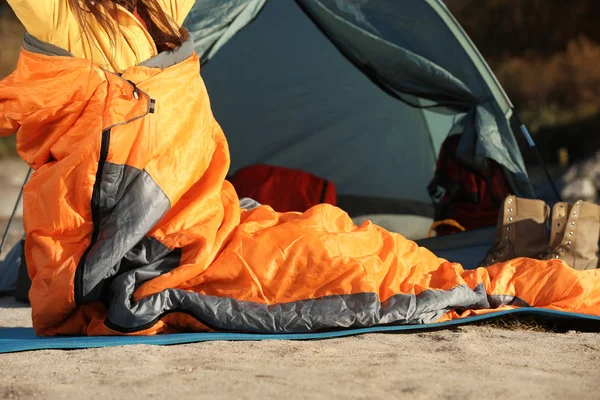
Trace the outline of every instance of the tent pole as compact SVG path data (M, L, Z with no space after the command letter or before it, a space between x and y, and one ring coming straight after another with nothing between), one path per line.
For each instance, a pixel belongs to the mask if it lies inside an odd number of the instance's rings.
M547 179L551 186L555 196L559 202L563 201L562 200L560 194L556 186L554 181L551 176L546 164L543 159L534 141L525 124L521 122L521 121L515 111L514 113L515 119L519 125L520 129L536 159L539 164L543 169Z
M22 198L25 185L27 183L32 172L30 167L24 182L22 186L11 215L9 219L3 235L2 240L0 244L0 255L1 255L5 244L7 240L9 231L12 224L18 208L21 198Z

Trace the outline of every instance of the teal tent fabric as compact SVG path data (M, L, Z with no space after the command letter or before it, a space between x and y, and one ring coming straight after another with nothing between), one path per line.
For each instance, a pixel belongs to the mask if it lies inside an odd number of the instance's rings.
M442 105L468 112L469 123L464 124L462 154L476 161L491 158L505 167L521 180L526 180L526 170L511 131L500 126L503 118L496 118L498 110L494 110L493 93L482 77L476 65L456 56L464 51L461 43L457 41L447 25L439 23L440 18L431 2L424 1L354 0L341 2L333 0L300 0L308 12L345 54L364 70L374 75L374 79L394 92L399 97L408 94L435 101ZM477 143L474 147L469 143Z
M499 162L510 173L517 195L533 197L523 160L509 123L512 105L476 48L440 0L226 0L198 0L185 23L196 41L196 50L203 61L202 72L217 120L222 124L231 147L232 171L254 163L265 163L301 169L332 180L341 194L372 196L430 202L426 187L432 176L440 144L451 129L461 129L463 135L459 149L460 156L476 165L482 165L487 157Z

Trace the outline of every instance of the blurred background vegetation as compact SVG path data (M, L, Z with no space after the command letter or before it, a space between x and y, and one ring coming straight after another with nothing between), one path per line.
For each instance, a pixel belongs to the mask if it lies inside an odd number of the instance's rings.
M572 161L590 157L600 149L600 39L600 25L597 20L600 15L600 0L444 0L448 6L480 50L513 102L521 119L531 130L546 162L556 163L559 148L566 148ZM525 158L531 159L529 151L523 151Z
M22 41L22 37L25 31L23 27L8 8L5 0L0 0L0 79L10 74L16 66L17 61ZM0 137L0 157L11 156L15 154L15 138L14 135L8 138Z
M471 37L494 71L518 110L520 117L532 131L545 159L551 163L556 162L558 148L567 148L572 160L589 157L600 148L600 28L597 20L600 15L600 0L445 0L447 5ZM0 79L10 74L15 67L24 30L6 5L6 0L0 0ZM0 139L0 157L14 153L14 138Z

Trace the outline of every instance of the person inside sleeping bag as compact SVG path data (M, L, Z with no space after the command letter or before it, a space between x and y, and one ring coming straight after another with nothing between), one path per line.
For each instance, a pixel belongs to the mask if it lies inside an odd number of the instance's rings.
M233 186L225 179L230 164L226 137L213 117L190 34L180 27L194 0L7 0L28 31L16 72L0 82L0 135L17 134L18 154L35 170L24 191L25 256L32 283L30 291L33 325L39 335L79 334L90 335L154 334L187 331L232 331L274 333L301 332L391 324L423 324L502 309L529 306L600 315L600 275L594 271L573 271L560 260L542 261L521 258L470 271L438 257L405 238L368 222L356 227L345 212L329 204L316 205L305 212L278 213L266 205L243 210Z

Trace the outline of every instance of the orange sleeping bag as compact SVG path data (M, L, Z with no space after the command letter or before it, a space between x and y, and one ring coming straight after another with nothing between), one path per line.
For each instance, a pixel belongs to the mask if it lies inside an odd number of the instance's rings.
M147 334L210 330L279 333L392 324L424 323L457 318L494 309L529 306L600 315L600 271L574 271L559 261L516 260L467 272L460 265L440 259L428 250L368 222L356 227L346 213L332 205L318 205L303 213L277 213L267 206L241 211L234 188L225 179L229 166L228 142L213 116L191 43L118 75L90 66L89 62L56 52L52 56L36 43L23 52L16 72L0 83L0 134L7 135L17 131L18 153L36 170L25 189L24 204L27 262L32 282L30 294L34 327L40 335L77 334Z

